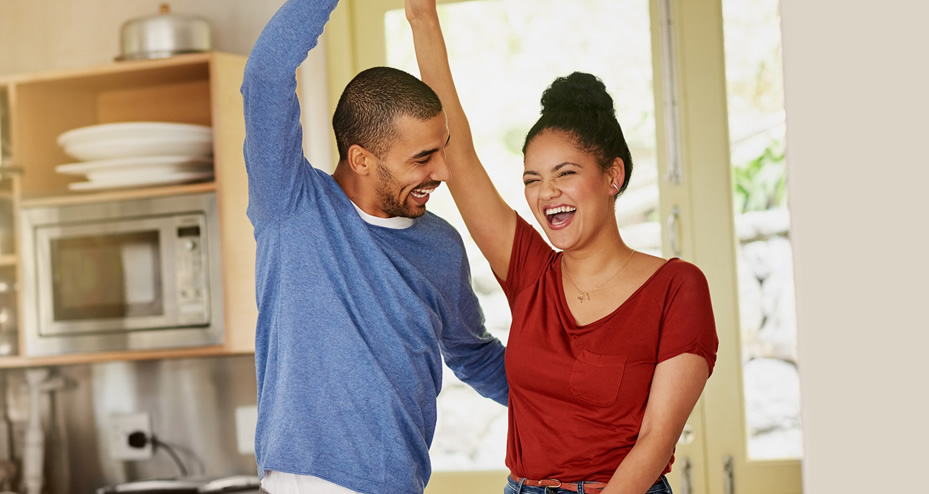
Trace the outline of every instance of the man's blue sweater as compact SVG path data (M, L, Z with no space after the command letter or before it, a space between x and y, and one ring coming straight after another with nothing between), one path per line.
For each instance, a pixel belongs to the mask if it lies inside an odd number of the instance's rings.
M428 212L406 229L393 229L367 224L332 177L312 167L303 156L295 71L317 40L337 1L289 0L266 26L248 59L243 86L246 128L245 156L249 180L249 215L257 242L256 288L259 313L256 331L256 351L258 420L255 447L259 476L270 470L319 477L359 492L420 494L431 474L429 451L436 423L436 397L441 388L442 357L455 374L484 395L506 405L507 393L502 344L486 332L478 302L471 288L469 267L460 236L447 222Z

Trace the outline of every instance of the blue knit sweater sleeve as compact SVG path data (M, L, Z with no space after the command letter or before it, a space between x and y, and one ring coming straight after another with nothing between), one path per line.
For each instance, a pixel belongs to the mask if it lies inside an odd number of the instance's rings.
M480 394L507 407L509 389L504 366L505 348L501 342L486 330L484 316L477 298L471 286L470 269L467 257L464 253L464 246L461 244L461 254L460 272L455 279L460 281L455 290L451 290L454 298L449 305L452 309L439 343L445 362L458 378L472 387ZM455 237L460 245L461 241L456 232Z
M337 6L337 0L288 0L277 12L263 30L251 52L246 65L242 87L246 132L244 151L249 181L249 202L248 213L253 222L262 219L275 219L298 203L301 195L311 193L311 184L316 174L304 157L302 145L303 137L300 122L300 110L296 92L296 70L306 57L309 50L315 47L332 10Z

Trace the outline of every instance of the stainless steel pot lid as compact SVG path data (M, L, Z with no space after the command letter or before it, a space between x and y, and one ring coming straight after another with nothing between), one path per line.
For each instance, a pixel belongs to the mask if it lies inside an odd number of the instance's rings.
M160 58L164 58L180 54L208 51L212 49L210 24L202 17L172 13L168 4L161 4L159 14L132 19L123 24L120 33L120 55L116 57L116 61Z

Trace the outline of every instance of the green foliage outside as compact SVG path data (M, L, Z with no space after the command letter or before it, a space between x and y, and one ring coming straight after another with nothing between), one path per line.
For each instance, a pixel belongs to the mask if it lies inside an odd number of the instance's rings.
M773 141L764 150L760 156L744 164L732 167L732 178L734 190L735 209L737 213L744 213L752 211L762 211L784 206L786 199L786 187L785 156L783 143L779 141Z

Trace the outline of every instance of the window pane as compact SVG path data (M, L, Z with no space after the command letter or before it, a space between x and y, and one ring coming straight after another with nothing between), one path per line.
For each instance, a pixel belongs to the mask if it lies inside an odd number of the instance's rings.
M778 0L724 0L725 51L735 219L738 242L738 269L744 390L749 458L756 459L796 458L802 456L802 440L800 424L799 382L797 371L796 327L789 217L786 200L784 148L785 136L779 7Z
M479 155L501 194L515 210L538 228L523 195L521 148L527 131L539 116L541 92L556 78L578 70L600 76L614 100L617 114L631 149L635 167L627 190L617 203L617 215L624 238L633 248L661 255L661 237L657 214L658 188L649 9L648 0L507 0L489 2L481 0L440 5L440 14L458 90L470 121ZM435 470L504 469L506 409L480 397L447 371L443 390L439 398L439 422L432 453ZM486 316L488 329L505 341L511 321L507 302L489 268L470 238L445 188L442 193L434 194L428 207L460 229L468 247L474 285ZM418 75L409 27L401 9L386 14L385 25L388 64Z

